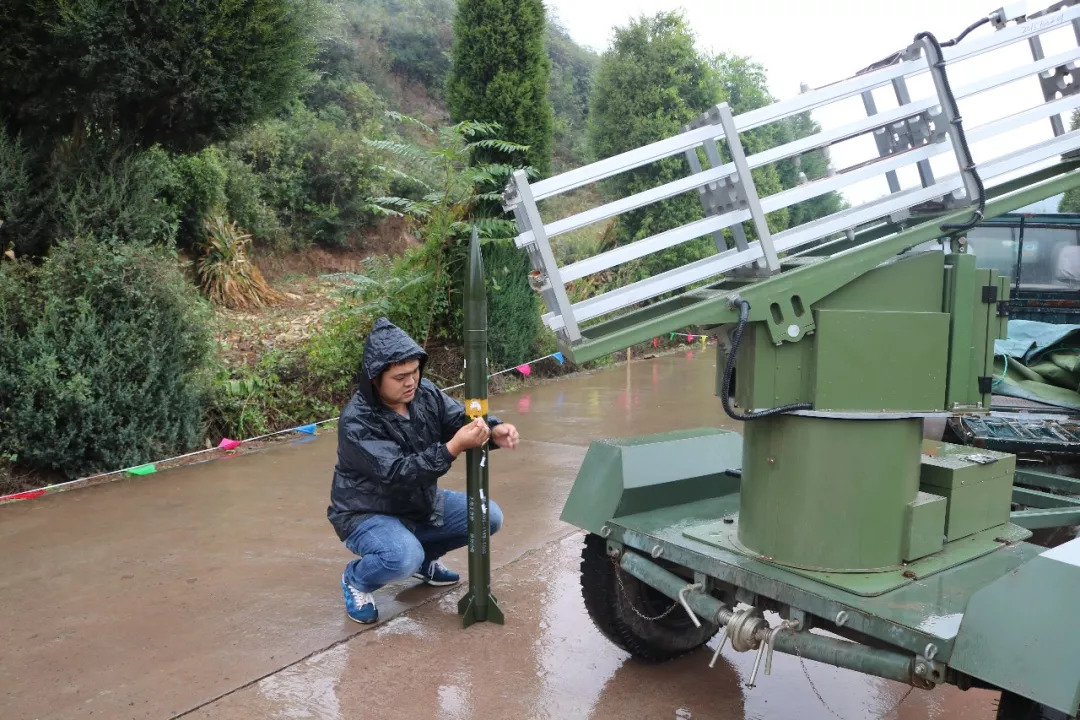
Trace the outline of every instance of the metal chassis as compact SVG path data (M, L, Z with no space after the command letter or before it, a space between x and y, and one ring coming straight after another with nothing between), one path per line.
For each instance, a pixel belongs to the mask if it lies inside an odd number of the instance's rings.
M730 607L715 597L734 589L734 600L762 610L777 612L794 631L785 633L775 628L770 649L763 644L752 647L760 653L773 650L818 660L836 666L908 684L921 689L932 689L938 684L953 684L965 690L972 687L997 688L948 666L953 643L879 617L860 605L856 595L849 602L831 597L813 582L777 567L710 549L711 555L689 549L686 545L634 530L613 519L600 533L607 538L609 555L620 560L622 569L710 620L730 621ZM1045 549L1021 542L1008 548L1015 553L1017 566ZM692 572L693 581L664 570L648 558L660 558ZM846 642L808 632L815 627L852 641ZM706 596L713 602L700 602Z
M1013 503L1024 508L1011 512L1011 522L1029 530L1044 529L1080 525L1080 480L1065 476L1030 470L1018 469L1014 475ZM1045 492L1051 490L1060 492Z

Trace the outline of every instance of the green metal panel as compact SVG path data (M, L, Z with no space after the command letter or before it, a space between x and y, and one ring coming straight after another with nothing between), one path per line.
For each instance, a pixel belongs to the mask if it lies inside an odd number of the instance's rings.
M948 501L948 510L946 524L946 538L949 542L995 526L1008 522L1011 509L1009 503L1012 485L1010 476L1003 475L975 484L945 488L923 485L923 489L943 495Z
M655 508L736 492L740 482L725 471L740 467L742 439L737 433L713 428L700 428L653 435L594 441L590 446L561 514L561 520L597 534L608 519Z
M974 297L975 287L976 259L974 255L949 255L946 260L946 276L945 311L951 314L948 370L947 407L951 409L962 406L974 405L969 384L974 381L972 362L974 337L973 314L965 311L965 306Z
M951 541L1008 522L1012 492L1012 478L1015 467L1015 455L924 439L920 484L921 490L946 497L948 501L946 525L946 540Z
M1059 710L1071 716L1080 709L1080 624L1076 617L1077 600L1080 596L1080 538L1044 552L973 594L966 607L949 664L956 669Z
M747 548L778 563L814 570L872 570L896 568L903 559L902 545L907 508L918 492L919 460L923 426L920 419L864 421L785 415L751 421L744 426L745 443L739 539Z
M1008 314L999 314L995 307L994 312L998 322L996 339L1007 339L1008 335ZM1011 289L1008 276L998 276L999 294L999 300L1003 302L1008 301L1011 297L1010 293ZM991 353L991 369L993 364L993 356Z
M980 482L1004 474L1012 475L1015 468L1015 455L1008 453L933 440L924 439L922 443L922 483L942 487L949 487Z
M943 260L942 253L923 253L886 264L822 300L814 314L816 333L800 342L776 344L766 323L754 323L746 330L737 360L736 406L745 409L757 409L812 401L818 410L941 410L944 402L945 348L948 337L948 316L941 313ZM720 388L725 357L718 351L717 368ZM827 312L826 327L821 328L822 314Z
M1024 469L1017 469L1014 474L1014 485L1021 485L1060 490L1080 495L1080 479L1059 475Z
M813 405L815 410L898 411L932 412L942 410L945 398L946 360L950 317L945 313L842 310L820 310L815 313L817 325Z
M947 498L923 492L919 492L914 500L908 505L903 546L903 559L910 562L940 551L944 544L944 530L946 522L947 506Z
M814 343L810 341L798 343L777 345L773 343L766 327L761 323L755 323L749 327L740 346L736 360L738 371L735 399L737 407L745 409L764 408L809 401L813 374ZM723 373L723 366L718 362L718 372Z
M943 307L943 291L944 253L934 251L921 253L900 258L874 269L821 299L813 307L844 310L900 310L914 312L941 312Z

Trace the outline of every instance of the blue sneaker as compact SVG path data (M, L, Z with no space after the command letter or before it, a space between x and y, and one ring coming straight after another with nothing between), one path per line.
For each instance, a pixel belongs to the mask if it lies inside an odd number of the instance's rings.
M372 594L359 591L348 583L342 575L342 586L347 614L353 621L364 624L370 624L376 622L378 618L378 613Z
M411 576L423 580L427 585L439 586L452 585L460 582L460 575L447 569L437 561L432 561L421 566L419 570Z

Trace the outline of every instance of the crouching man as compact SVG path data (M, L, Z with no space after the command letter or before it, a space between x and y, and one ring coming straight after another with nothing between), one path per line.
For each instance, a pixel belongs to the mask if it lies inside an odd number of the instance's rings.
M517 448L519 436L515 427L489 415L490 426L480 418L469 422L461 402L451 399L423 376L427 354L415 341L385 318L378 319L365 343L360 385L339 418L338 454L327 515L338 536L358 558L347 565L341 581L347 615L358 623L374 623L379 616L372 593L386 584L414 576L433 586L458 583L459 575L442 566L438 560L449 551L467 545L467 495L437 487L437 481L463 451L490 443L489 447ZM498 532L502 522L502 510L491 500L489 516L491 534Z

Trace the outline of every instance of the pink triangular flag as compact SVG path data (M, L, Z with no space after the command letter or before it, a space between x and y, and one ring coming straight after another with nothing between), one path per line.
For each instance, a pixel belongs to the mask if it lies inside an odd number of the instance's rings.
M531 367L527 364L523 364L516 367L516 369L523 375L526 376L530 376L531 372Z
M691 335L686 336L688 337L688 342L692 343L694 340L695 336L691 334Z
M219 444L219 448L226 450L233 450L241 445L241 441L239 441L227 438L223 438Z
M654 338L652 342L653 349L658 348L659 342L659 338Z

